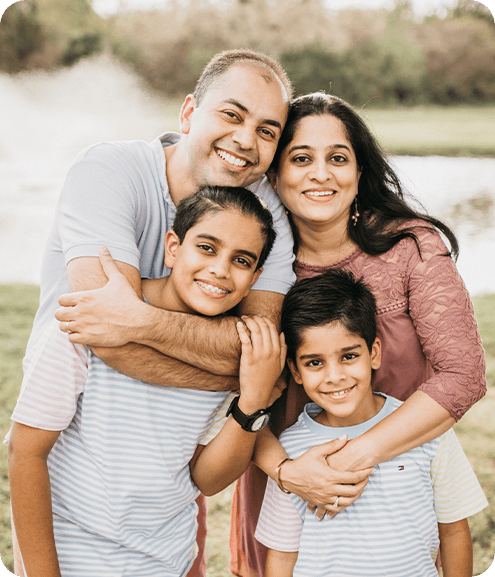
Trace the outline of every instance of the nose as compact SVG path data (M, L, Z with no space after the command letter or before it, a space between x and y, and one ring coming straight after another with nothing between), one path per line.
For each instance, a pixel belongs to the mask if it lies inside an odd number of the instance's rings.
M339 362L335 362L333 363L328 363L326 369L325 382L329 384L340 384L346 377L345 372Z
M310 179L320 183L324 183L331 178L331 173L329 169L328 165L325 161L321 160L315 160L311 166L311 170L309 175Z
M237 128L233 134L232 139L238 146L244 150L249 150L254 148L255 144L256 131L254 127L245 123L237 126Z
M208 269L209 273L213 275L218 278L230 278L230 260L219 256L212 262L210 262Z

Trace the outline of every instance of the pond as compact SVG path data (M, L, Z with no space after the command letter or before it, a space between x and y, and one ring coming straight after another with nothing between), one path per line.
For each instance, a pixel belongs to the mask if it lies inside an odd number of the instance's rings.
M82 62L75 67L52 74L28 74L15 77L0 75L0 236L0 282L38 283L44 245L53 220L56 201L68 169L75 155L86 145L103 140L138 139L150 140L166 129L177 130L177 109L169 110L163 101L145 91L136 77L106 57L98 60ZM458 267L471 294L494 293L495 286L495 159L427 157L393 157L393 162L405 187L420 200L429 213L447 222L459 236L460 248Z

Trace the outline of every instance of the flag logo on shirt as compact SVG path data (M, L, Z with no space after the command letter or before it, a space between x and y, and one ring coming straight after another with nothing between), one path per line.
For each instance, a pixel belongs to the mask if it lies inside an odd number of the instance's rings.
M404 469L404 465L399 465L398 468L399 471L403 471Z

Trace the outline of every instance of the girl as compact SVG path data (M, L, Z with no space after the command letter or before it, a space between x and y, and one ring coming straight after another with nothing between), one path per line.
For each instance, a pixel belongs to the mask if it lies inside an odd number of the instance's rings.
M47 577L100 575L185 576L194 559L198 489L209 495L221 490L240 475L251 459L256 433L267 422L273 386L281 372L285 358L283 339L270 321L253 316L238 327L242 348L239 397L233 400L224 426L217 436L208 431L216 413L223 406L229 393L158 387L136 381L110 368L83 346L72 344L55 322L26 359L25 377L13 418L14 422L9 443L9 470L14 523L27 576ZM173 229L165 235L165 262L171 273L167 278L143 281L143 297L153 305L177 311L211 316L223 314L239 303L258 277L275 238L271 214L249 190L238 188L207 188L179 203ZM109 256L101 259L109 276L115 274Z

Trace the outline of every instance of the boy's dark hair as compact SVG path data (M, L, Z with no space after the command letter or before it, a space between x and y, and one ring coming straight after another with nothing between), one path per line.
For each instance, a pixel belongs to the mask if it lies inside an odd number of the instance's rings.
M290 102L293 92L292 86L289 78L286 72L277 61L265 54L248 49L234 49L221 52L215 55L206 65L196 85L193 95L198 106L210 88L216 86L221 76L227 72L231 66L239 64L249 64L257 67L260 71L265 73L267 81L271 81L274 75L280 81L284 88L287 95L288 102Z
M281 329L285 336L288 358L295 362L297 350L301 343L302 334L304 330L336 322L342 323L348 330L364 339L370 352L376 337L376 301L370 290L362 280L356 280L351 272L340 269L330 269L322 274L296 282L286 295L282 308Z
M264 245L256 266L256 270L262 267L273 246L276 236L271 212L263 202L250 190L240 187L231 187L209 186L181 200L178 204L174 223L172 228L177 235L181 245L188 230L194 226L207 215L213 215L223 210L233 209L245 215L254 217L259 222Z

